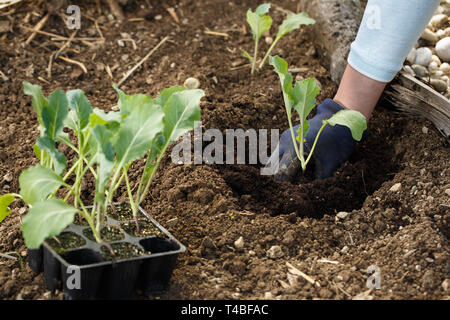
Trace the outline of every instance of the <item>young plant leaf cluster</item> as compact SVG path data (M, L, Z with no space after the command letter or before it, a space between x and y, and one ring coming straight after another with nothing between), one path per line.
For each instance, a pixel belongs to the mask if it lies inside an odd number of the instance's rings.
M24 82L24 93L32 97L32 104L38 119L40 131L34 150L41 163L22 172L19 178L20 194L8 194L0 197L0 222L10 213L9 206L16 197L20 197L30 208L29 213L23 218L22 231L27 247L32 249L38 248L46 238L58 235L73 221L76 214L80 215L89 225L97 242L102 242L101 231L107 208L112 202L115 192L122 184L126 185L128 199L137 224L138 207L148 194L151 182L165 152L170 145L186 132L194 128L194 122L201 119L200 102L205 93L201 90L190 90L177 86L166 89L156 98L141 94L128 95L114 85L119 97L118 105L119 111L106 112L98 108L94 108L81 90L71 90L65 93L59 90L52 93L48 99L44 96L41 87ZM89 175L95 179L95 191L92 209L88 209L82 199L82 183ZM130 165L145 157L146 161L136 189L131 188L129 176ZM70 164L63 153L58 150L57 144L65 144L76 154Z
M367 127L366 118L359 111L345 109L337 112L330 119L322 121L322 127L320 128L308 155L306 155L304 144L305 138L309 129L309 125L307 118L316 105L316 98L320 91L320 87L318 87L315 79L311 78L301 81L297 81L293 86L293 77L288 71L288 65L286 61L277 56L271 56L268 61L274 68L280 79L286 111L292 139L296 154L301 164L302 170L305 171L315 149L318 139L324 128L328 125L334 126L341 125L348 127L354 140L360 141L364 131ZM296 138L292 121L293 117L292 110L294 110L299 114L300 124Z
M258 53L259 42L263 34L271 28L272 24L272 18L266 14L270 11L270 4L262 4L256 8L254 13L250 8L247 12L247 22L250 26L255 44L253 58L248 52L244 51L244 56L250 60L252 66L251 70L251 74L255 73ZM257 68L261 69L264 65L268 57L282 37L294 30L299 29L301 25L310 25L315 23L315 20L309 17L307 13L302 12L298 14L290 13L285 19L279 27L276 37Z

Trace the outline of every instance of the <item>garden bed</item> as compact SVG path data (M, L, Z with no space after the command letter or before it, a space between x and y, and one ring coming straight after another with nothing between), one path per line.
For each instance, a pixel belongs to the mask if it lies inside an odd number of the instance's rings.
M379 105L369 125L369 138L359 145L354 155L331 179L319 180L298 176L296 183L282 183L260 175L258 165L197 165L175 166L166 155L156 176L152 193L141 205L187 247L186 253L180 256L169 291L157 298L170 299L228 299L269 298L290 299L313 298L350 299L356 296L401 299L440 299L448 297L449 252L450 156L448 144L428 120L395 114ZM129 93L140 92L156 96L163 88L183 83L187 77L197 77L206 96L202 103L202 119L204 128L233 129L287 128L279 80L271 67L266 67L252 78L242 51L252 49L252 39L248 26L244 35L245 15L248 8L256 8L258 1L186 1L167 1L167 5L178 9L179 23L156 1L150 1L152 7L139 8L140 1L131 2L124 10L129 18L140 18L121 24L108 20L109 9L104 5L100 14L95 5L80 7L90 17L97 17L105 42L89 46L77 41L71 47L79 52L68 52L69 56L85 65L88 73L62 60L54 61L50 80L47 71L50 52L58 49L47 36L37 35L30 45L22 45L30 34L18 25L34 26L45 14L41 9L20 5L14 13L0 19L11 19L12 31L0 34L0 69L9 80L0 78L0 166L0 190L7 192L18 192L18 178L21 171L36 162L32 147L39 130L29 100L22 92L22 81L40 82L46 94L56 89L83 89L94 106L109 110L117 99L106 70L110 69L116 82L166 36L171 37L120 87ZM323 89L318 101L332 96L337 88L322 65L307 26L282 39L274 53L286 59L290 66L302 69L299 77L317 77ZM42 275L36 275L27 267L22 270L19 263L0 258L0 299L53 299L62 297L60 291L53 295L46 289ZM18 200L12 205L13 213L0 226L0 252L16 251L26 259L26 251L20 229L20 220L26 211ZM297 11L296 2L279 0L270 12L275 22L280 23L286 10ZM366 269L375 264L381 269L381 289L368 291ZM70 37L71 31L65 28L60 17L51 15L43 30ZM84 17L77 37L99 37L94 22ZM310 283L287 267L287 262L317 281L320 285ZM86 203L92 200L93 179L84 186ZM126 33L137 43L135 51L131 41L117 42L127 37ZM244 239L243 247L234 243L240 236ZM32 9L42 16L29 15L28 21L24 20ZM229 36L205 33L205 30L225 33ZM130 170L132 184L138 173ZM139 298L153 298L140 293ZM117 194L126 194L123 187Z

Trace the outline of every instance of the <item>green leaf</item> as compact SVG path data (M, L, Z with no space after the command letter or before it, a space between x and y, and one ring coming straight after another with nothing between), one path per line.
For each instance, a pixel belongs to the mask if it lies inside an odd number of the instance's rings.
M64 122L68 114L68 102L65 94L61 90L57 90L52 93L49 99L49 104L42 109L42 117L45 129L46 129L46 133L53 141L57 137L64 127Z
M89 121L89 115L93 112L92 105L81 90L77 89L78 90L71 90L66 93L69 108L75 111L77 115L77 119L79 122L79 128L80 130L84 129L87 125Z
M136 107L143 105L148 107L153 104L153 100L150 96L142 94L127 95L114 84L113 87L117 92L119 96L118 106L120 110L121 114L130 115Z
M94 112L90 114L89 124L91 128L93 128L97 125L104 125L110 130L115 131L119 127L122 120L125 116L126 115L121 115L120 112L110 111L107 114L105 111L98 108L96 108L92 111Z
M244 57L250 60L250 64L251 63L253 62L253 58L248 52L244 50L243 55Z
M171 143L175 141L187 131L194 129L194 122L201 120L200 100L205 94L203 90L196 89L194 90L187 90L173 94L164 107L164 131L165 143Z
M310 78L296 83L294 87L291 91L291 97L293 100L293 108L296 110L300 117L300 123L303 124L303 136L306 136L309 126L306 119L309 114L316 105L316 97L320 92L320 88L317 84L317 82L314 78Z
M292 106L293 102L290 96L291 94L293 77L288 71L288 65L286 61L278 56L269 56L269 63L274 67L275 71L279 76L282 87L283 94L285 105L286 111L289 118L293 117L292 116Z
M309 17L307 13L301 13L297 14L291 13L292 14L288 14L287 18L284 20L280 26L277 34L277 38L280 38L292 31L299 28L302 25L310 25L315 23L315 20Z
M9 194L4 194L6 195L0 196L0 224L11 212L11 208L10 210L9 205L13 202L15 198L13 195Z
M33 150L36 156L40 161L41 159L41 151L38 145L36 144L34 145L33 146Z
M154 103L159 105L162 107L164 107L167 102L172 95L177 92L185 91L187 89L181 86L173 86L169 88L163 90L160 94L154 101Z
M266 3L267 4L262 4L256 8L255 13L257 13L257 14L262 16L263 15L267 14L269 12L271 5Z
M70 128L72 131L77 132L78 132L78 118L77 114L75 110L69 110L68 115L64 121L64 127Z
M33 205L28 214L23 217L23 222L21 227L26 245L30 249L38 249L45 239L59 235L69 224L73 222L77 209L69 205L58 199L50 199L48 200L39 202Z
M163 126L162 119L164 115L161 106L155 104L147 105L142 105L136 106L131 114L124 119L113 145L119 168L121 168L133 161L139 159L144 156L152 144L153 140L157 134L163 130Z
M361 113L357 111L353 110L341 110L333 115L330 119L324 121L333 126L338 125L342 125L348 127L351 131L352 136L354 140L360 141L362 137L363 133L367 128L367 124L365 116Z
M261 15L249 9L247 12L247 21L251 28L253 35L253 39L258 42L264 32L270 30L270 29L272 25L272 18L269 16Z
M42 136L44 137L39 137L37 140L37 145L39 149L39 150L44 151L48 154L49 154L53 162L54 167L57 174L62 174L66 168L67 166L67 162L65 157L63 153L62 153L57 149L54 141L47 136Z
M37 165L26 170L22 172L19 178L20 188L20 193L23 199L27 204L32 205L35 203L46 199L49 194L53 193L56 189L64 184L60 176L50 169L41 165Z
M42 88L38 85L34 85L28 82L23 82L24 89L24 93L27 95L32 97L32 105L35 112L36 112L39 124L43 126L42 115L42 110L48 105L48 101L42 92Z

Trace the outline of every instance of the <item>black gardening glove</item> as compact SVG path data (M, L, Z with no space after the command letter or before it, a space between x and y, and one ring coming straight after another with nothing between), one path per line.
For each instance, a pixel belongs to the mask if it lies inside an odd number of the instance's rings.
M341 125L327 125L322 132L319 138L312 157L315 163L315 177L321 179L329 177L346 161L349 159L353 152L356 141L353 138L350 129ZM294 146L292 142L291 133L288 128L281 136L279 144L277 148L270 158L266 166L273 168L275 176L282 181L288 181L292 179L300 169L300 162L297 157ZM327 99L317 107L317 113L312 119L308 120L310 127L305 138L305 154L308 154L312 147L318 132L322 126L322 121L330 118L336 113L344 108L331 99ZM294 129L296 137L299 126L298 124ZM279 160L279 167L276 166L276 160ZM367 134L365 131L363 137Z

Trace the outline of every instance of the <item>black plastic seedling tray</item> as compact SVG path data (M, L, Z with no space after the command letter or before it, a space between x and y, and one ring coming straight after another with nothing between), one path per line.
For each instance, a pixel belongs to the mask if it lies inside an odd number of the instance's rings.
M71 300L102 299L128 299L133 298L134 291L138 289L147 294L161 293L167 290L178 255L187 249L156 221L141 208L139 210L141 215L139 219L145 219L150 222L162 233L158 236L136 237L125 232L125 238L119 241L110 242L110 246L122 242L128 242L150 253L142 256L114 261L103 260L100 249L102 245L87 238L82 232L90 227L72 224L63 232L71 232L83 238L86 243L81 247L66 250L61 254L56 252L46 240L39 250L29 250L28 255L30 268L37 273L44 272L45 282L49 290L64 289L64 299ZM74 274L73 265L79 270L79 288L69 288L67 279ZM107 216L106 224L112 226L135 221L120 221Z

